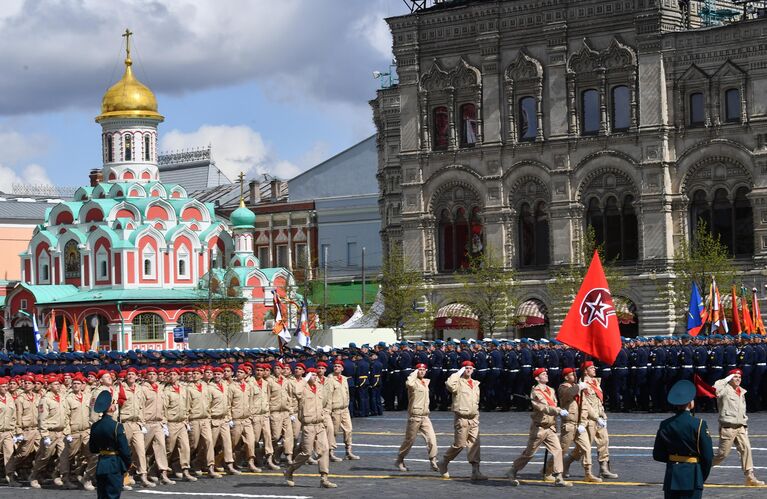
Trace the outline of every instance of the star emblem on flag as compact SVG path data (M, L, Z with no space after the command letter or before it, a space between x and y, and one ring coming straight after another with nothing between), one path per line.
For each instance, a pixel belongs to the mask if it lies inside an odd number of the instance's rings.
M608 325L609 316L615 315L615 310L613 305L612 298L608 290L601 288L596 288L589 291L584 298L580 308L581 314L581 322L583 326L589 326L592 322L596 321L606 328Z

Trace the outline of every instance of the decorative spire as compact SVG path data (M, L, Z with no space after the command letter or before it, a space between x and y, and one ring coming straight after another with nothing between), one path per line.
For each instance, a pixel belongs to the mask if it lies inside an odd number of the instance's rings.
M240 206L241 208L245 207L244 196L244 179L245 177L244 172L241 171L237 178L238 178L240 185Z
M121 36L126 38L126 57L125 62L126 66L130 66L132 63L132 61L130 57L130 37L134 34L128 29L130 28L126 28L125 32Z

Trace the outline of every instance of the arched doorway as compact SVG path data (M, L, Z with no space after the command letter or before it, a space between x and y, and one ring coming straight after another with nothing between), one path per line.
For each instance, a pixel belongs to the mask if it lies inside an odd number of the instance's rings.
M435 315L434 325L435 337L439 339L451 339L456 340L473 338L480 339L480 325L477 317L466 304L458 303L451 303L440 308Z
M524 337L538 339L549 337L549 326L548 311L546 306L542 301L532 298L525 301L517 308L516 315L516 321L517 337L520 338Z
M634 302L625 297L616 295L613 298L616 314L618 320L621 336L628 338L634 338L638 336L639 330L639 323L637 311L637 308Z

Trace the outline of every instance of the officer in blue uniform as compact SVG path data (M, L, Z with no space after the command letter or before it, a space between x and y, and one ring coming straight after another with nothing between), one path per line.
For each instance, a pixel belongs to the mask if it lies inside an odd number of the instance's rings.
M383 414L382 386L383 382L383 366L376 351L370 353L370 384L371 388L370 392L371 396L370 405L370 416L379 416Z
M101 418L91 425L89 447L90 452L99 456L96 470L97 490L97 499L119 499L123 486L123 477L131 463L131 455L124 428L122 424L115 421L112 416L117 410L117 404L113 403L111 392L103 391L98 396L94 405L94 412L103 414Z
M653 412L658 412L665 411L665 397L662 396L665 391L665 381L667 373L666 366L666 362L667 352L663 344L663 337L655 337L655 345L651 351L650 356L651 369L650 378L651 392Z
M694 384L686 380L677 381L668 394L667 401L674 409L676 414L662 422L656 436L653 452L654 460L666 463L666 469L663 488L665 499L694 499L702 497L704 483L708 477L713 463L713 451L711 438L705 421L694 417L690 411L694 410L694 402L696 391Z

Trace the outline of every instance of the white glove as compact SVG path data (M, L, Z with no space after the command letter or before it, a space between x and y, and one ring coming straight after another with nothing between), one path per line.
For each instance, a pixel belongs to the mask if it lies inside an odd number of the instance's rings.
M42 441L43 443L46 447L50 445L51 445L52 441L51 441L50 437L45 437Z
M600 418L597 419L597 426L600 428L606 428L607 426L607 424L606 420L600 417Z
M586 383L582 381L578 383L578 386L581 391L584 390L588 389L589 385Z
M66 441L70 443L73 441L73 437L70 435L66 435L65 438Z
M228 424L230 428L232 428L236 425L235 424L233 420L229 420L231 421L228 421Z
M168 437L170 435L168 426L166 425L168 424L163 424L162 427L162 429L164 436Z
M565 409L561 409L559 414L560 414L561 417L564 418L568 416L569 416L569 412Z
M187 432L191 433L192 432L192 428L190 424L189 423L185 423L186 428Z
M148 432L147 427L143 425L139 425L142 433L145 434L149 433Z
M578 425L577 430L578 434L582 434L586 432L586 430L585 426L581 424L582 425Z
M296 416L294 415L290 415L290 421L293 422L296 420Z
M22 435L18 435L13 437L13 441L14 443L18 443L24 440L24 436Z
M735 375L733 374L731 374L724 378L724 380L727 384L728 383L732 380Z
M303 378L304 381L307 382L310 380L311 380L312 376L313 373L307 373Z
M462 377L462 376L466 369L465 367L461 367L457 372L458 377Z

